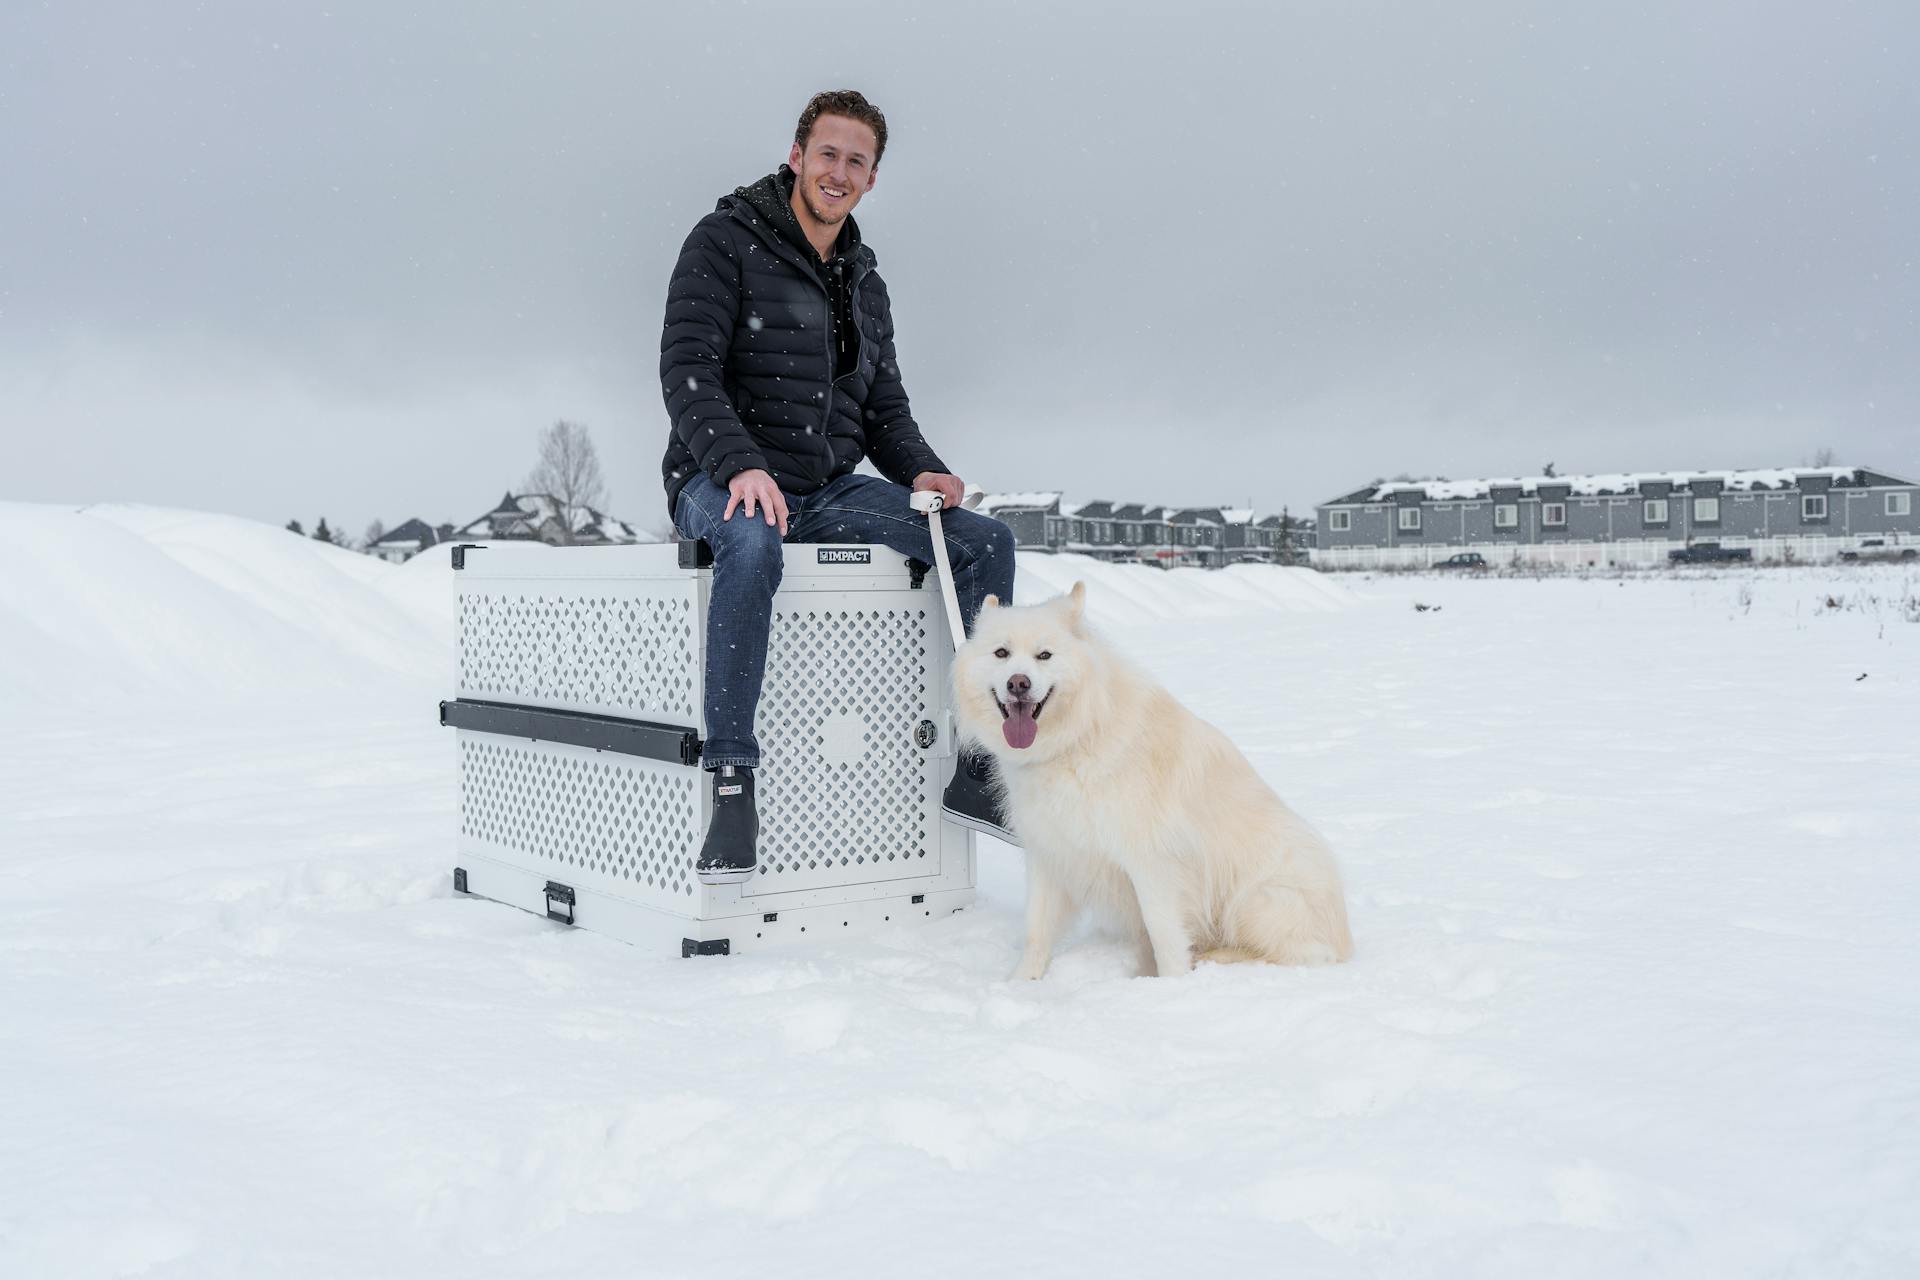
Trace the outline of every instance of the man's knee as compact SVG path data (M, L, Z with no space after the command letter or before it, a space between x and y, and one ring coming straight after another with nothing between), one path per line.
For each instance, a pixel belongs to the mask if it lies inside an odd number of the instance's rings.
M708 538L714 557L716 573L764 578L775 589L779 584L784 564L783 542L777 528L737 513L733 519L716 523Z

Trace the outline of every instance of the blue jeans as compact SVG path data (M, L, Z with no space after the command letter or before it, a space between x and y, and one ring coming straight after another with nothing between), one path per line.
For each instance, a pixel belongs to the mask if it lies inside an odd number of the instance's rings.
M760 752L753 730L765 669L773 599L783 572L783 540L778 528L737 508L729 521L722 518L731 494L701 472L687 482L676 501L674 523L683 537L707 541L714 560L707 626L704 767L759 766ZM935 563L928 518L909 507L909 489L876 477L849 473L804 496L783 492L790 516L785 543L876 543L929 565ZM969 630L986 594L1011 603L1016 568L1014 536L1003 523L967 510L942 512L943 532L963 623Z

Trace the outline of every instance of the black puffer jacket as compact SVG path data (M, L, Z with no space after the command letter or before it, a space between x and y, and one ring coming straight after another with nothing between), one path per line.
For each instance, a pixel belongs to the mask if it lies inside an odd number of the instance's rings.
M662 466L670 516L679 491L697 466L723 487L743 469L765 468L783 491L811 493L870 455L881 474L904 485L920 472L948 470L920 435L897 369L889 295L851 216L846 220L832 259L823 264L806 241L789 203L794 175L785 167L726 197L696 225L683 246L669 286L659 365L672 430ZM856 341L845 341L849 319ZM836 377L836 347L843 367Z

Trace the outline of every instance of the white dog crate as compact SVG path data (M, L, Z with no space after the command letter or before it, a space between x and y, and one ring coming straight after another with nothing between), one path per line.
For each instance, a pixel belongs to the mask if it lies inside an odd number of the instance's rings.
M763 760L756 781L761 827L758 870L743 884L703 886L693 871L711 811L711 777L700 766L706 620L712 573L704 544L569 548L491 543L454 549L459 588L459 696L441 705L441 722L457 729L462 804L455 887L643 946L680 955L739 952L779 940L842 936L886 923L938 919L971 903L975 878L972 833L941 819L941 794L955 764L946 684L951 647L936 580L921 567L882 547L790 545L774 606L767 667L756 725Z

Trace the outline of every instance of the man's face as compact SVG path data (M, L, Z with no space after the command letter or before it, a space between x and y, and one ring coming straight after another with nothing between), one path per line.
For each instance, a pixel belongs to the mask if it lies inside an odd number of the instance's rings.
M824 114L815 119L804 153L798 143L792 147L788 163L797 175L796 190L808 211L818 223L833 226L844 220L874 184L877 137L871 126L844 116Z

